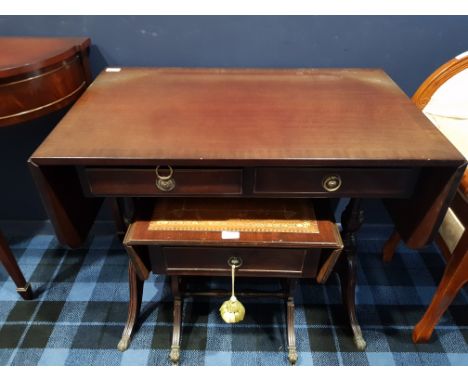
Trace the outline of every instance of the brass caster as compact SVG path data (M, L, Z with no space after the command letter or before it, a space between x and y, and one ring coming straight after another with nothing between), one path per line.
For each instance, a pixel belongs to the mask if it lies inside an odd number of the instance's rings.
M288 359L291 365L295 365L298 359L298 355L296 349L294 348L289 348L288 355Z
M33 298L33 292L30 283L26 283L24 287L20 287L16 288L17 293L25 300L32 300Z
M358 350L363 351L365 350L367 345L366 342L362 336L357 336L355 337L354 338L354 342Z
M173 346L171 349L169 357L173 365L176 366L178 365L180 358L180 352L179 347Z
M123 352L127 350L129 346L130 342L130 337L128 336L123 336L119 342L117 348L119 351Z

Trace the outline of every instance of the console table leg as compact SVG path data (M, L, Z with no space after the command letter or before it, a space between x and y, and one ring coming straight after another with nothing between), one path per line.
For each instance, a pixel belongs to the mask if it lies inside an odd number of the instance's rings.
M141 306L142 301L143 287L143 281L139 279L134 268L133 263L129 260L128 273L129 280L130 298L127 322L123 332L122 337L118 345L118 350L122 351L122 352L128 349L135 325L137 321Z
M359 229L363 221L363 212L361 208L359 199L351 199L342 215L342 233L344 245L343 253L340 259L338 270L340 280L343 302L346 308L355 343L359 350L364 350L366 347L366 343L363 337L361 329L356 316L355 297L356 282L357 262L357 248L355 234Z
M30 300L33 298L33 294L32 289L30 284L26 282L25 278L18 265L16 260L7 243L2 233L0 231L0 261L3 265L14 282L16 286L16 290L24 300Z
M115 227L116 229L116 234L120 242L122 242L124 238L126 230L128 228L124 221L123 215L123 211L121 207L121 203L119 199L117 198L110 198L111 209Z
M171 276L171 286L174 300L173 315L173 327L172 342L171 349L169 357L173 365L177 365L180 359L180 344L181 330L182 308L182 302L179 283L179 277L175 276Z
M109 198L111 207L111 209L117 236L120 241L123 242L124 237L131 222L132 216L133 203L131 198Z
M291 365L295 365L297 361L298 357L296 346L295 325L295 315L294 292L297 284L297 280L291 278L288 282L288 288L287 311L287 322L288 344L288 359Z

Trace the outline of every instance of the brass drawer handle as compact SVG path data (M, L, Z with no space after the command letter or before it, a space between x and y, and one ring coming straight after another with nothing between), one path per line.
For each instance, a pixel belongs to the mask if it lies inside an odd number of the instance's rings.
M172 177L174 172L171 166L168 166L169 171L169 175L164 176L159 173L160 166L157 166L155 171L156 173L157 180L156 181L156 186L160 191L167 192L171 191L175 188L176 184L175 180Z
M243 262L242 258L238 257L230 257L227 262L229 267L233 267L238 268L242 266Z
M328 175L323 179L322 184L323 187L326 191L331 192L337 191L341 186L342 185L342 181L339 175Z

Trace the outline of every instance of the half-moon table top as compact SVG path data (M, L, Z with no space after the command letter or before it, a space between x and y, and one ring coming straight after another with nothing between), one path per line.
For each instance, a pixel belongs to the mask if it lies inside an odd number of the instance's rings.
M7 126L31 120L67 106L76 100L91 82L91 76L88 58L90 39L83 37L50 38L42 37L0 37L0 127Z
M0 77L2 79L26 73L52 65L70 57L75 53L87 49L90 45L90 39L83 37L52 38L48 37L0 37Z

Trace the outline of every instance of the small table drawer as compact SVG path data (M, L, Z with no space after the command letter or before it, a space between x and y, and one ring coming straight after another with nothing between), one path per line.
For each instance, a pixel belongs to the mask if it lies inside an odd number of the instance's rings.
M179 169L175 168L171 177L174 182L173 189L166 191L161 190L156 183L158 179L155 168L136 169L132 168L117 168L113 169L105 168L86 168L82 175L82 183L85 191L91 195L98 196L151 196L160 194L165 196L178 195L237 195L242 193L242 170L238 169Z
M256 168L255 173L254 194L263 195L269 194L314 195L340 197L406 197L412 193L417 179L417 170L404 168L390 169L375 168L377 169L344 168Z
M242 263L237 272L239 276L258 277L309 277L325 283L342 250L343 246L338 228L333 220L333 215L326 201L313 203L306 199L254 199L232 198L223 199L209 198L159 198L155 201L139 200L144 204L136 203L135 221L129 226L123 243L141 279L146 279L150 271L160 274L187 276L230 276L231 267L228 262L230 258L238 258Z
M153 272L162 274L175 275L230 276L231 268L227 261L233 257L241 259L242 265L236 270L237 276L300 277L315 277L320 257L320 249L262 248L204 247L163 247L151 246L149 253Z

